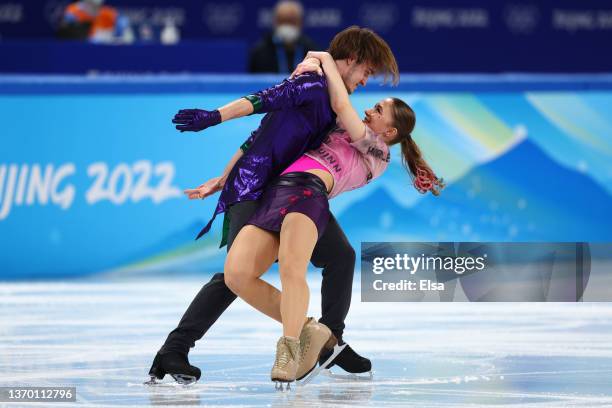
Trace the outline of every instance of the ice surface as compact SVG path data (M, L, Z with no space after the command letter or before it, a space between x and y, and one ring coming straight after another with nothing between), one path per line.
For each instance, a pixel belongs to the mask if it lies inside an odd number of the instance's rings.
M281 332L280 326L238 300L190 354L190 361L202 369L203 377L199 383L186 387L167 383L154 387L142 386L154 354L208 277L174 277L155 281L104 281L0 284L0 386L77 386L77 403L52 403L52 407L96 406L205 405L238 407L331 406L377 406L462 407L498 406L509 407L612 407L612 303L361 303L358 288L354 291L345 337L354 349L373 359L374 381L353 381L334 379L321 375L311 384L290 392L277 392L269 379L276 341ZM311 275L311 314L320 315L319 276ZM40 403L20 403L19 406L41 407Z

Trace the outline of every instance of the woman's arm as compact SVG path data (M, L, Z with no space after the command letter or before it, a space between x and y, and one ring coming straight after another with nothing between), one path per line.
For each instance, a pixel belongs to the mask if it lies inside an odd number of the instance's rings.
M232 156L232 158L231 159L226 166L221 177L222 181L221 186L223 186L230 172L234 166L237 161L243 156L244 152L241 148Z
M233 156L226 166L221 176L215 177L202 184L196 188L184 190L184 194L186 194L189 199L203 199L221 190L225 183L230 172L236 163L243 155L243 150L239 149Z
M332 108L337 115L341 123L349 134L353 142L362 139L365 135L365 125L350 102L349 95L343 80L331 55L326 52L311 52L307 53L307 58L312 57L320 60L328 82L328 91L330 96Z

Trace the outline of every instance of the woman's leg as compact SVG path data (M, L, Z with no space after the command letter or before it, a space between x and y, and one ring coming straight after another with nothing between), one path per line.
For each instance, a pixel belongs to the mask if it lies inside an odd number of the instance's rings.
M309 300L309 290L306 280L306 270L312 254L313 249L317 241L317 229L314 223L310 218L303 214L294 212L287 215L283 221L280 234L280 245L278 253L279 265L282 288L280 308L283 326L283 335L298 338L306 319Z
M282 321L280 311L280 295L278 290L260 278L277 259L279 246L278 234L264 230L253 225L245 225L240 231L234 240L226 258L224 269L225 283L233 292L259 311L280 322Z

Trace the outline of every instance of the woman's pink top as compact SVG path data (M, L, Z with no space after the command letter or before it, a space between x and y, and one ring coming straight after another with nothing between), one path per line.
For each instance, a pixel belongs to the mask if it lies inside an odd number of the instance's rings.
M328 198L332 198L343 192L352 190L361 187L382 174L386 169L390 160L390 154L388 146L366 125L365 137L353 143L347 131L340 129L335 130L329 134L318 149L309 151L290 166L285 172L296 165L306 164L305 156L316 162L314 167L306 166L294 171L304 171L322 167L333 176L334 184Z
M303 172L308 170L317 169L327 171L327 168L321 164L317 161L308 156L303 155L286 169L280 175L291 172Z

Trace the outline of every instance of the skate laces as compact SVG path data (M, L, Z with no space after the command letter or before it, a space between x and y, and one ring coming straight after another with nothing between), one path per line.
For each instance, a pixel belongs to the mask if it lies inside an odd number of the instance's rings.
M303 341L301 337L300 342L300 359L299 364L303 364L302 363L311 346L311 337L310 333L302 333Z
M300 359L299 363L302 364L305 356L308 352L310 348L312 343L311 338L310 325L317 323L311 316L304 325L300 334Z
M286 365L290 362L291 359L295 360L295 355L294 357L290 346L288 342L285 338L281 338L277 345L277 356L274 364L274 368L280 369L284 369Z

